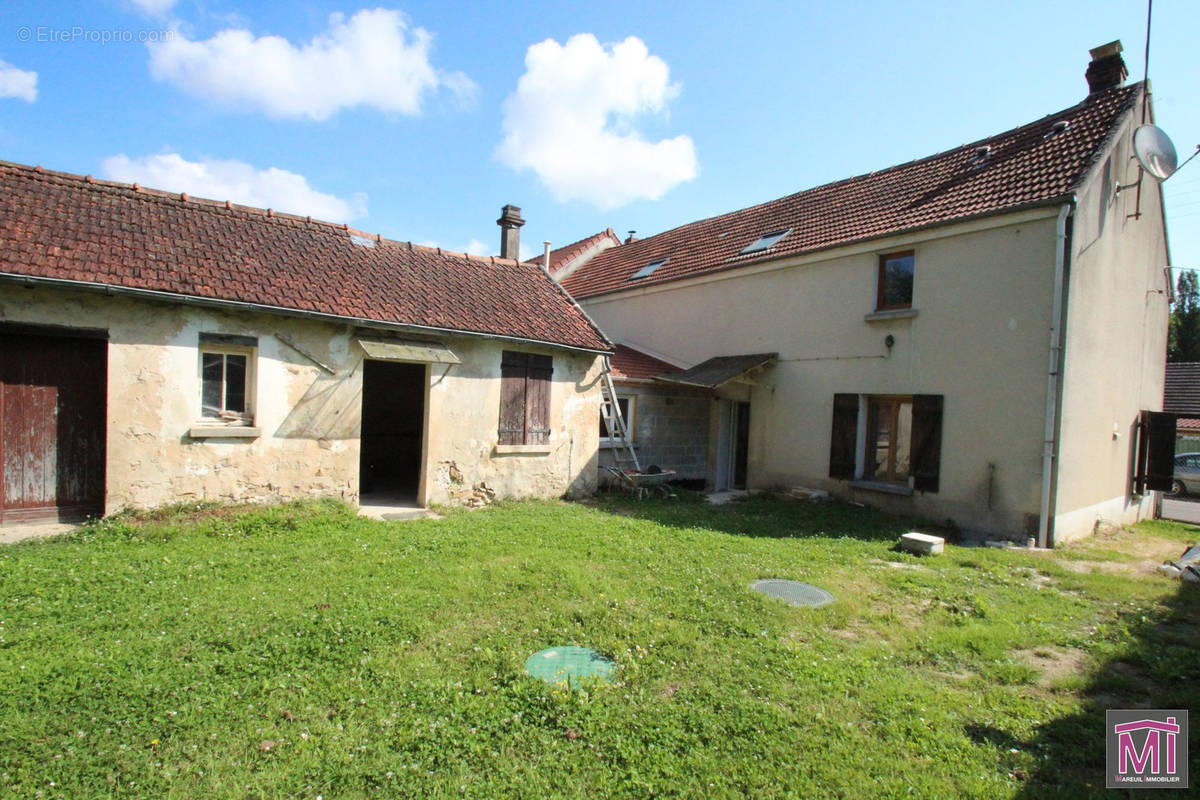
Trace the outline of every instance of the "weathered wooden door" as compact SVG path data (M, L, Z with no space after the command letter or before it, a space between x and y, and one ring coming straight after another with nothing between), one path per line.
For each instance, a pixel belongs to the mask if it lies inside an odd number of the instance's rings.
M0 523L49 519L72 519L103 512L104 494L107 343L104 339L0 331Z

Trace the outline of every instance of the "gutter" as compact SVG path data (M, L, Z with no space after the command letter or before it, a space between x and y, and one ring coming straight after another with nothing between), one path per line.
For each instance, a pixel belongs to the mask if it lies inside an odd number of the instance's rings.
M1043 454L1042 459L1042 485L1037 544L1039 548L1048 548L1051 532L1052 496L1055 474L1055 453L1057 446L1057 421L1061 405L1061 372L1063 341L1063 319L1067 294L1066 277L1068 262L1068 222L1076 202L1074 197L1060 207L1056 222L1056 239L1054 285L1051 323Z
M397 323L240 301L200 297L157 290L130 288L112 284L33 276L16 273L0 272L0 283L14 283L29 287L46 287L103 294L222 310L249 311L315 320L332 324L349 324L360 327L409 333L441 335L456 335L552 347L599 356L609 355L610 351L523 337L405 323ZM601 334L602 341L609 341Z
M1027 202L955 218L939 220L889 231L847 239L819 246L780 254L768 252L761 256L731 264L725 263L676 277L655 279L643 279L635 285L622 285L583 295L579 299L586 300L647 289L665 287L691 279L705 277L752 266L757 266L774 261L816 255L848 246L867 244L874 241L920 233L944 227L984 220L1016 213L1054 206L1064 202L1075 203L1074 194L1067 194ZM650 241L655 237L649 237L638 242Z

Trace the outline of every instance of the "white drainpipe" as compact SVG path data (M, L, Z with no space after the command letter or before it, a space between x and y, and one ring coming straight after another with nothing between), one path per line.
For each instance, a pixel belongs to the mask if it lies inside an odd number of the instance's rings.
M1049 361L1042 471L1042 487L1037 545L1044 548L1049 546L1050 509L1054 469L1054 454L1056 443L1056 424L1061 363L1062 339L1061 331L1065 290L1066 244L1066 225L1074 203L1065 203L1060 208L1056 224L1056 242L1054 288L1050 335Z

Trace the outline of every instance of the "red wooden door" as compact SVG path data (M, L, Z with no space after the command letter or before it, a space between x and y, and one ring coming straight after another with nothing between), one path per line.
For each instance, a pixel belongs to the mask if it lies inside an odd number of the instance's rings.
M107 342L101 339L0 332L0 522L77 518L104 512L104 491Z

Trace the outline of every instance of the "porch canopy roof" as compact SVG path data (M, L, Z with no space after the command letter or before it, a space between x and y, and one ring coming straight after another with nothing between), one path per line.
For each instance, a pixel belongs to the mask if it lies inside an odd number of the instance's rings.
M743 377L749 372L768 365L777 360L779 353L761 353L755 354L724 356L714 357L681 372L656 378L659 382L676 383L710 389L716 389L725 384Z

